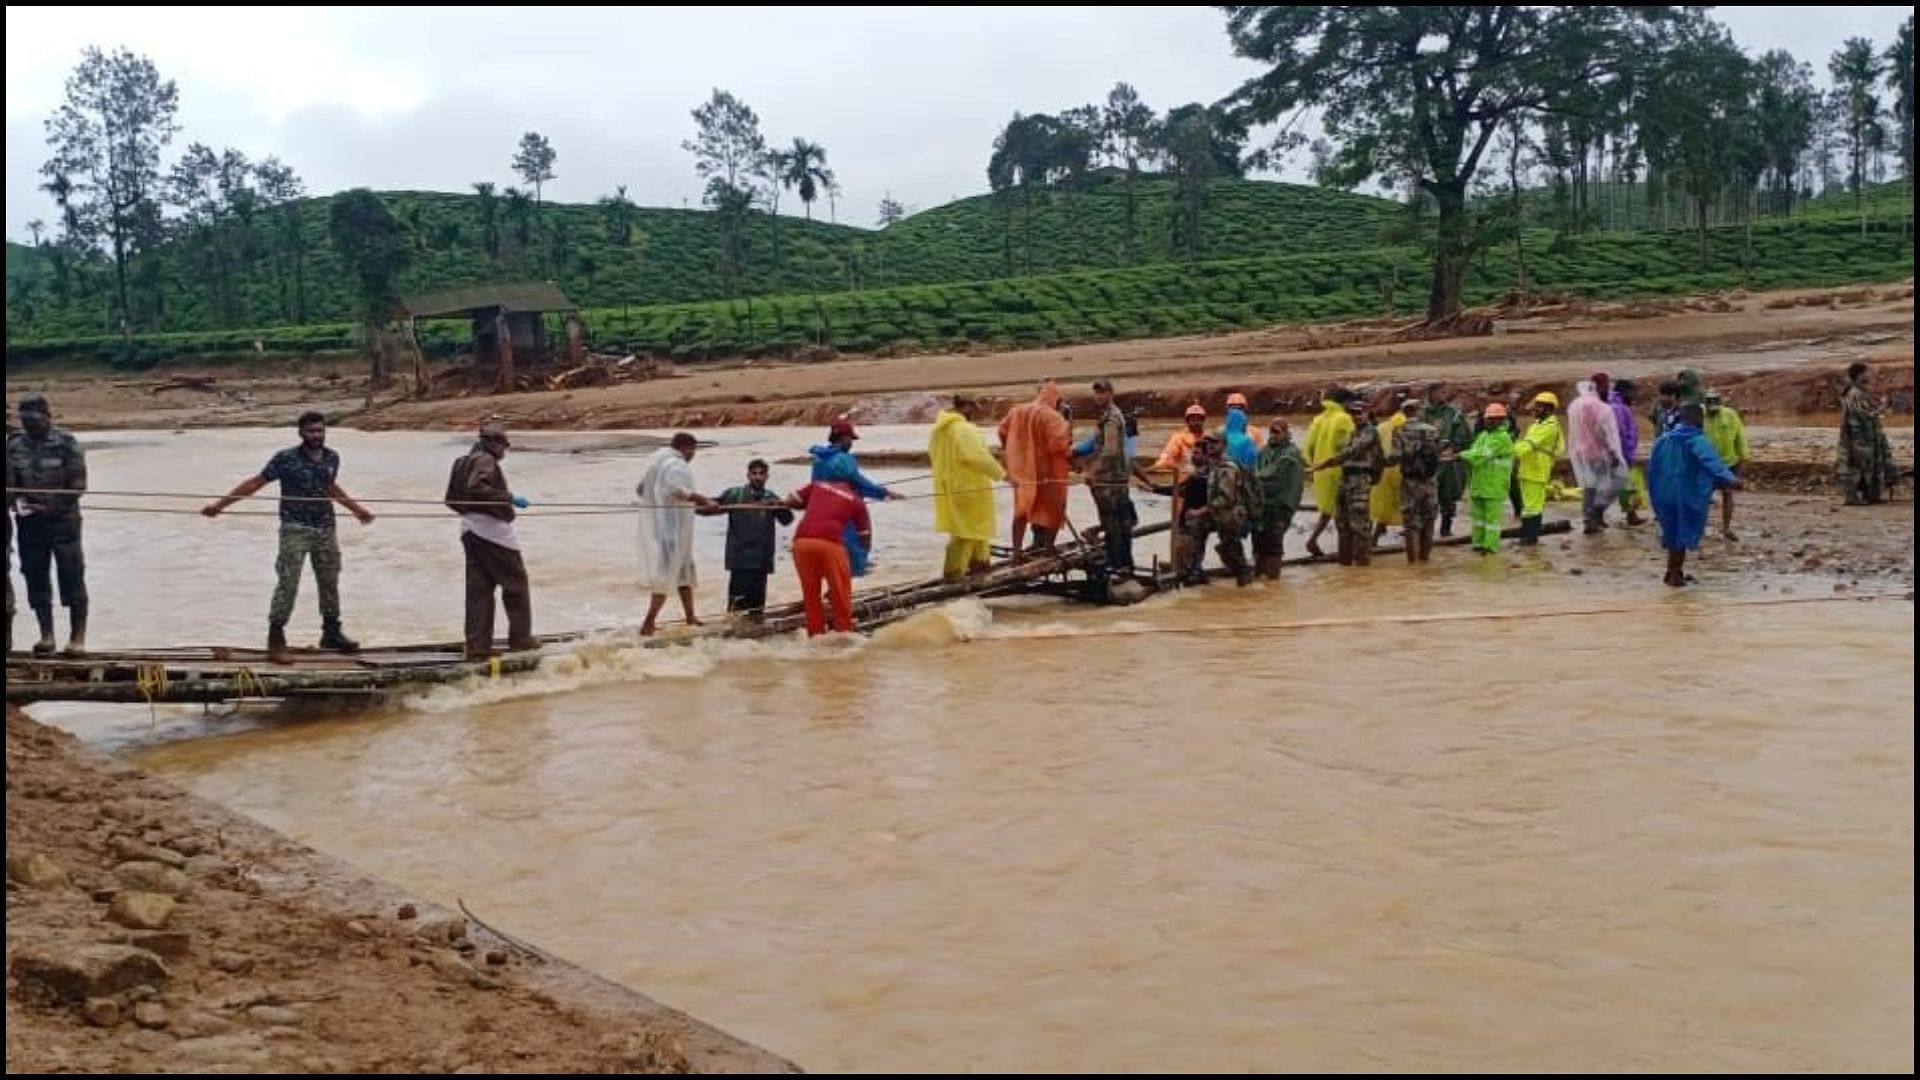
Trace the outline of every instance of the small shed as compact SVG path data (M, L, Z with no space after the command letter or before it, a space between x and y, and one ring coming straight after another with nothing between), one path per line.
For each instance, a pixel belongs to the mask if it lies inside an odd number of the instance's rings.
M547 313L571 314L578 309L553 283L532 282L472 286L406 297L401 301L401 313L410 325L419 319L466 318L471 322L475 366L484 369L501 368L502 383L511 383L515 368L540 366L552 358L542 318Z

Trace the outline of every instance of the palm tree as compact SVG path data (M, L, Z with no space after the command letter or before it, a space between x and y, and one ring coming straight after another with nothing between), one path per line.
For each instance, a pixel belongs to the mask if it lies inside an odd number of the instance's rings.
M811 221L810 206L823 192L832 191L835 181L834 174L827 165L827 153L824 146L796 136L790 149L784 152L785 167L780 179L782 186L795 188L806 211L806 220Z

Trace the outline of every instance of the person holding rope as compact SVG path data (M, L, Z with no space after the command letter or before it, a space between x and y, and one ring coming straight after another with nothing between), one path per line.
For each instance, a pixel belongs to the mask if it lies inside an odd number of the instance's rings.
M793 512L785 506L785 498L767 487L771 469L765 460L756 458L747 465L747 483L728 488L709 505L695 511L704 516L728 514L724 565L729 574L727 606L730 613L740 613L757 620L766 607L768 579L774 567L777 550L777 527L793 524ZM728 511L729 507L770 508Z
M713 500L698 491L691 465L699 442L690 432L678 432L671 438L670 445L655 452L648 460L646 473L635 489L640 500L638 550L640 586L649 593L649 607L640 631L643 637L653 636L670 590L678 592L686 625L696 627L702 625L695 612L694 597L697 575L694 554L695 508L713 506Z
M54 653L53 583L56 575L61 605L68 608L70 624L69 656L84 653L88 608L81 530L80 494L88 487L85 455L72 435L52 425L50 405L44 395L36 393L23 397L17 407L23 430L8 436L6 486L19 537L22 570L30 605L38 621L39 638L32 650L36 656ZM8 638L10 644L12 611L10 597ZM14 493L21 489L55 494Z
M477 444L451 467L445 498L446 506L461 517L460 537L465 557L464 649L467 660L481 660L492 656L496 588L508 617L510 651L532 651L540 646L533 634L529 579L513 526L517 510L527 508L527 499L512 492L500 463L511 444L502 424L489 420L479 428Z
M1079 455L1092 458L1087 475L1101 523L1107 573L1112 576L1128 576L1133 568L1133 531L1138 518L1129 492L1134 467L1128 452L1126 418L1114 399L1114 389L1111 380L1102 377L1093 383L1092 390L1100 414L1086 453Z
M304 562L311 559L318 589L323 628L319 648L354 653L360 646L343 632L338 584L342 563L335 525L334 501L349 510L362 525L372 524L375 516L339 487L340 455L326 445L327 425L323 414L308 410L297 419L300 444L277 452L258 474L240 482L228 495L207 504L200 512L209 518L216 517L236 502L252 496L268 483L279 483L277 581L269 607L268 651L284 651L287 647L285 628L295 606Z

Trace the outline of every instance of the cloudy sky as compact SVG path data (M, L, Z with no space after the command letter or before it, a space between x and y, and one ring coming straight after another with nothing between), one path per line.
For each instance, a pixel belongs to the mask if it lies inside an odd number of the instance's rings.
M1095 8L438 8L8 8L6 12L6 234L18 239L31 218L53 219L51 203L37 190L46 119L84 45L125 46L151 57L180 90L182 128L169 157L191 140L282 158L297 169L315 193L349 188L464 190L475 180L514 182L508 163L521 131L548 134L559 155L548 199L590 201L621 183L643 205L697 204L700 188L680 142L691 133L690 111L718 85L754 106L770 141L802 136L824 144L845 191L839 218L869 225L885 192L919 209L985 189L984 164L994 132L1015 111L1053 111L1101 98L1117 79L1131 81L1156 109L1223 96L1255 69L1230 55L1220 15L1208 7ZM1783 46L1819 67L1844 37L1859 34L1884 44L1913 7L1720 7L1716 14L1752 52Z

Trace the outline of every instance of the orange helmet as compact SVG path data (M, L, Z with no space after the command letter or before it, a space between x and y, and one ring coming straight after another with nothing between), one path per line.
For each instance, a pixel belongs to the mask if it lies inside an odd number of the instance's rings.
M1245 395L1239 392L1234 392L1229 394L1226 400L1226 405L1229 409L1237 407L1243 409L1248 408L1248 400Z
M1494 402L1487 405L1484 411L1484 416L1488 419L1505 419L1508 415L1507 407L1503 403Z

